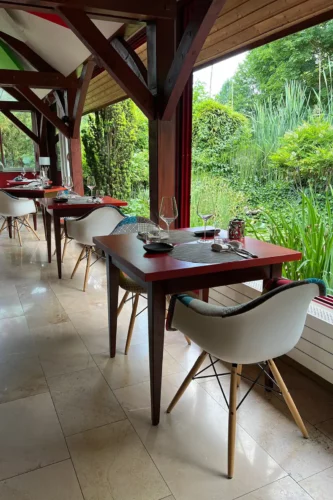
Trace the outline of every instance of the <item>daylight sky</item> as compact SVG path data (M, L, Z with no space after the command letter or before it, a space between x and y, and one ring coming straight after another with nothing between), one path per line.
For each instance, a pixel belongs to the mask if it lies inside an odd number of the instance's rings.
M228 79L232 77L235 73L240 63L245 59L247 52L246 52L239 55L237 55L229 59L215 64L207 68L194 72L194 82L199 81L205 83L207 91L211 93L211 96L213 96L219 92L224 82Z

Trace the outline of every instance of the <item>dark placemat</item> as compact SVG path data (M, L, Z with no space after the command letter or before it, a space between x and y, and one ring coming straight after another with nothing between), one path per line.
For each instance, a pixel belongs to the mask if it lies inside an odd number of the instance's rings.
M194 235L194 233L189 231L179 230L170 230L169 237L170 238L162 238L161 241L162 242L170 243L175 244L181 244L186 243L193 242L199 239L199 237ZM167 234L167 231L162 231L163 235ZM138 236L139 239L145 240L145 238Z
M220 263L237 261L244 260L244 258L234 253L228 252L213 252L211 249L211 243L195 243L193 244L188 244L177 246L169 253L170 256L178 260L196 263L218 264Z

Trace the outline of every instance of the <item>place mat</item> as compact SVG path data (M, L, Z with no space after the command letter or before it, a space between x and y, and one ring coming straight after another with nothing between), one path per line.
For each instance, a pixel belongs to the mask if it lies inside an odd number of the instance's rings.
M169 253L170 256L178 260L196 263L218 264L228 262L232 262L236 261L245 260L244 258L234 253L228 252L212 252L210 243L197 243L195 244L188 244L177 246Z
M162 240L173 244L179 244L193 242L199 239L199 237L194 235L194 233L189 231L177 230L170 230L169 237L169 238L165 240L164 239ZM165 233L167 233L166 230Z

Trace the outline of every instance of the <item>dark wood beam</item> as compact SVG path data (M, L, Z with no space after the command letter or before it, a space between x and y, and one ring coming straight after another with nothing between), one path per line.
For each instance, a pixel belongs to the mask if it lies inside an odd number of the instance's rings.
M95 64L94 60L88 60L83 67L82 72L79 79L80 83L80 87L77 91L75 99L73 111L73 115L70 117L72 121L73 126L72 135L73 138L80 138L80 126L86 97L90 81L94 70Z
M148 118L153 119L155 112L154 98L149 90L122 58L84 12L73 9L61 8L57 10L62 17L81 41L88 49L92 54L102 61L103 65L107 71L126 93L140 108L145 113Z
M18 101L24 102L28 102L27 101L23 101L22 96L15 88L7 87L3 89L15 99Z
M36 134L35 134L24 124L13 114L8 110L2 110L2 112L12 123L37 144L39 144L39 140Z
M127 41L122 38L118 37L113 39L111 43L112 46L144 84L147 85L147 69L143 62L135 51Z
M88 0L17 0L5 0L0 2L0 7L9 8L16 8L22 10L46 12L52 12L54 8L64 7L83 11L93 16L106 16L117 19L139 20L168 19L176 17L176 0Z
M34 108L31 104L26 101L0 101L0 111L5 111L9 110L10 111L32 111L35 109Z
M43 72L47 72L52 73L52 72L59 73L43 59L27 45L23 42L1 31L0 32L0 39L32 65L36 70Z
M17 89L24 98L33 105L35 109L41 113L45 119L49 121L51 124L68 138L70 137L70 129L56 114L56 113L51 110L48 105L41 100L32 90L27 87L19 87Z
M162 119L170 120L175 112L177 104L180 98L193 69L196 60L209 33L221 11L226 1L227 0L195 0L192 4L189 21L179 44L176 54L169 71L166 79L164 91L164 103L162 111Z
M7 70L0 70L0 86L5 87L15 87L19 86L48 89L47 88L53 89L74 88L78 88L78 81L73 79L69 79L65 77L60 73L31 71Z

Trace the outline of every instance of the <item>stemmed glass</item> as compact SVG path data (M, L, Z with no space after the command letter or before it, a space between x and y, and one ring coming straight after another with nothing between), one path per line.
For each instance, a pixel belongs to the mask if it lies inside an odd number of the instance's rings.
M90 190L91 197L93 197L93 190L96 186L96 182L94 176L88 176L87 181L87 186Z
M159 216L165 223L167 226L168 236L169 238L169 229L170 225L178 216L178 210L176 201L175 197L163 197L161 203L160 209Z
M63 181L64 186L67 190L69 195L71 194L71 192L73 185L73 181L71 176L68 176L64 177L64 183Z
M208 220L209 220L216 216L216 204L214 198L208 193L204 193L199 199L197 206L197 215L203 220L204 224L204 238L199 240L200 243L207 243L206 233L207 225Z
M26 179L25 178L26 168L25 170L25 165L23 164L21 168L21 172L22 180Z

